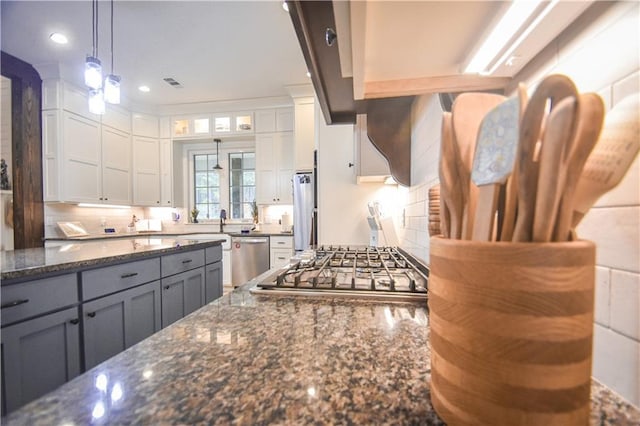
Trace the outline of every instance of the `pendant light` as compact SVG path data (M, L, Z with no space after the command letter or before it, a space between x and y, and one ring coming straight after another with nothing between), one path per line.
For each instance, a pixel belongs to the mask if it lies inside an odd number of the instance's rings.
M111 73L105 78L104 85L104 97L105 101L111 104L120 104L120 82L121 78L113 73L114 66L113 41L114 4L114 0L111 0Z
M217 171L223 170L223 169L219 164L219 144L221 143L221 139L214 139L214 141L216 144L216 165L212 168Z
M100 89L102 86L102 68L101 63L97 56L98 46L98 42L97 25L98 19L97 0L92 0L92 54L86 57L84 77L85 75L85 84L91 89Z

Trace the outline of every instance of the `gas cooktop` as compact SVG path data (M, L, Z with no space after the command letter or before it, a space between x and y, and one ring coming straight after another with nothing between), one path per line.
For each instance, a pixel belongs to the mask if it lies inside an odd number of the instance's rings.
M321 246L310 256L297 260L277 271L251 291L258 294L277 295L296 295L313 296L324 295L356 297L369 297L388 300L426 300L427 296L428 268L400 249L393 247L330 246Z

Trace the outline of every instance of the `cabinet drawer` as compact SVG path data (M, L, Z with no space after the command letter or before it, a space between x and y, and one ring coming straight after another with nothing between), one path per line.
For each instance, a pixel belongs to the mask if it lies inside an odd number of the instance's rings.
M159 258L154 258L126 263L82 272L82 295L83 300L88 300L136 286L148 282L159 279L160 277L160 262Z
M205 254L206 264L215 263L213 262L221 261L222 259L222 247L223 246L219 245L217 246L209 247L205 249Z
M10 285L2 286L1 291L1 318L3 326L31 317L46 313L66 306L70 306L78 302L77 274L68 274L60 276L47 278Z
M272 249L270 255L270 268L279 268L289 263L289 261L294 252L290 249Z
M272 250L273 249L287 248L292 249L293 247L293 238L288 236L271 236L270 238L271 244L270 246Z
M162 269L162 276L164 277L172 275L199 267L204 266L205 262L205 249L201 249L197 250L163 256L161 261Z

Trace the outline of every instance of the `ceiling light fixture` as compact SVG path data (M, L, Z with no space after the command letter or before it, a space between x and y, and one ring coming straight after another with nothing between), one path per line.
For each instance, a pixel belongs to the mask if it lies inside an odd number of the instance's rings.
M52 41L58 44L66 44L68 43L68 39L65 35L60 33L54 32L49 37Z
M89 106L89 110L91 113L101 115L105 113L105 106L103 89L89 89L88 100Z
M475 53L465 68L464 73L491 74L501 62L495 60L501 55L500 59L511 52L524 39L523 35L530 33L546 14L554 7L558 0L554 0L547 4L543 11L540 7L542 0L517 0L512 2L506 12L491 31L488 37L483 41L481 46ZM511 44L507 53L503 53L506 47L520 31L520 35L516 41ZM523 26L529 22L531 22L523 31ZM531 20L535 15L536 17L532 22Z
M111 17L110 21L111 33L111 73L105 78L104 85L104 100L111 104L120 104L120 85L121 77L114 74L114 53L113 44L114 0L111 0Z
M221 143L221 139L217 139L218 138L214 139L214 141L216 144L216 164L213 168L214 170L219 171L223 169L219 164L219 144Z
M308 70L306 73L306 76L310 78L311 76L311 74Z
M87 55L85 63L85 84L91 89L100 89L102 86L102 68L101 63L97 56L98 48L98 19L97 0L92 0L92 51L91 55Z
M283 1L282 4L282 8L287 12L289 12L289 7L286 1Z
M144 85L138 87L138 90L142 92L150 92L150 88L148 86Z

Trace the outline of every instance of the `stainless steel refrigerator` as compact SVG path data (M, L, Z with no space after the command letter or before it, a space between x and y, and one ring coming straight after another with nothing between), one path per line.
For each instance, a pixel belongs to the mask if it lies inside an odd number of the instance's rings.
M315 175L312 173L296 173L293 178L293 218L294 246L295 250L304 250L315 244L316 227L315 224Z

